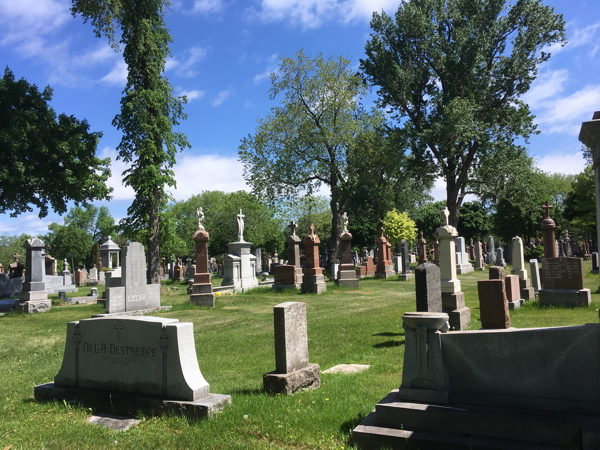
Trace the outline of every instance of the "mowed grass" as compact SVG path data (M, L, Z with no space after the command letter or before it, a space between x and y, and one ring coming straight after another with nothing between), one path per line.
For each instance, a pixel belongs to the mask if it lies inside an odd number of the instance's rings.
M243 295L220 295L215 310L189 305L185 284L166 282L161 297L162 304L173 305L173 310L160 315L194 323L197 356L202 373L211 386L211 392L232 395L233 406L209 420L193 421L173 416L151 417L140 414L141 424L120 434L85 422L93 412L90 408L60 403L38 403L33 398L33 386L53 380L62 363L67 322L87 318L103 309L98 305L57 305L48 313L36 315L10 314L0 318L0 374L1 380L0 449L100 449L111 448L156 449L160 448L237 449L352 449L351 431L389 391L400 386L404 348L402 313L415 310L414 281L363 279L359 290L337 288L333 283L328 283L327 292L319 296L287 291L277 293L268 288L259 288ZM347 363L370 364L372 368L359 374L321 374L321 388L287 397L266 395L262 391L262 375L275 369L272 306L285 301L301 301L307 304L310 362L320 364L322 371L337 364ZM597 321L600 295L594 293L592 307L578 309L540 308L537 300L512 313L513 327L529 327L577 325ZM467 304L472 310L472 329L480 328L476 280L487 278L487 271L460 276ZM590 274L591 262L586 262L586 286L596 292L600 280L598 276Z

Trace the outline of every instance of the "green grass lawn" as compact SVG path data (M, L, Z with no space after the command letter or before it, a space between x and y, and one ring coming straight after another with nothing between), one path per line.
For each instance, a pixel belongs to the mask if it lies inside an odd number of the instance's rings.
M216 309L198 307L188 304L187 284L164 282L161 303L173 306L173 310L160 315L194 323L197 356L202 373L211 386L211 392L232 395L232 406L212 419L193 422L181 417L142 417L141 424L126 432L119 433L84 423L93 410L61 403L37 403L32 396L34 385L52 381L62 362L67 322L87 318L103 309L98 305L56 305L48 313L31 316L13 313L0 317L0 369L2 402L0 408L0 449L87 449L124 448L273 449L352 448L351 431L382 397L400 385L404 347L402 313L415 310L414 281L363 279L360 290L339 289L329 282L323 295L304 295L287 291L277 293L268 288L259 288L242 295L218 295ZM301 301L307 304L310 362L320 364L322 370L341 363L371 364L373 368L358 374L321 374L321 389L299 393L293 396L270 396L262 393L262 375L275 369L272 306L285 301ZM529 327L575 325L598 321L595 309L600 308L600 294L593 294L593 307L582 309L539 308L537 300L512 313L513 327ZM474 272L460 277L467 304L472 310L472 329L480 328L476 280L488 277L486 272ZM589 273L592 264L587 261L586 287L597 290L600 278Z

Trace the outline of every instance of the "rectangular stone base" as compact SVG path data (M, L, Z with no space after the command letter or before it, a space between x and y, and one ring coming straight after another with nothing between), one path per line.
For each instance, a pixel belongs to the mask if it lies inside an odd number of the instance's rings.
M415 274L413 273L400 273L399 275L398 273L398 278L400 281L404 281L411 280L415 278Z
M533 287L528 287L520 290L520 294L523 300L526 300L524 301L535 299L535 291Z
M22 302L27 301L44 301L48 300L48 293L45 289L41 291L28 291L22 292L19 294L19 298Z
M462 331L468 329L471 322L471 313L470 308L466 307L465 305L463 292L459 292L455 293L442 293L442 310L449 315L449 321L450 329L454 331Z
M360 283L359 279L340 279L336 280L336 285L340 287L359 289L360 285Z
M190 302L196 305L201 306L205 306L214 308L216 305L216 297L215 293L206 293L204 294L194 294L190 295Z
M474 269L472 265L467 263L468 264L457 264L456 267L457 274L465 274L470 273L474 271Z
M209 417L231 405L231 396L219 394L209 394L195 401L186 401L172 400L140 395L97 390L57 387L53 382L35 386L34 391L34 396L37 401L50 401L55 400L60 402L64 400L76 403L89 404L111 412L115 409L136 416L140 410L151 413L162 414L167 413L181 415L196 419Z
M567 289L541 289L539 292L540 306L555 306L578 307L589 307L591 304L591 293L590 289L573 290Z
M263 383L265 391L271 393L281 393L290 395L299 390L312 389L320 387L320 365L310 363L305 367L297 370L290 373L284 374L273 372L268 373L263 375Z
M93 296L86 296L84 297L69 297L68 296L64 303L75 304L96 304L97 302L97 297Z
M390 266L377 266L376 272L375 274L377 279L387 279L395 275L396 274L394 270L392 265L388 265Z
M46 312L51 309L52 303L50 300L46 299L46 300L25 301L21 301L15 305L15 311L22 311L27 313Z
M519 299L519 300L512 302L508 302L508 308L509 310L513 310L518 308L524 305L525 301L524 299Z
M164 311L168 311L172 309L172 306L161 306L159 307L152 308L130 311L126 311L122 312L112 313L92 314L92 318L101 317L105 317L128 316L142 316L154 312Z
M323 275L309 275L305 274L303 277L303 281L301 289L303 293L311 293L318 294L322 293L326 291L326 286Z

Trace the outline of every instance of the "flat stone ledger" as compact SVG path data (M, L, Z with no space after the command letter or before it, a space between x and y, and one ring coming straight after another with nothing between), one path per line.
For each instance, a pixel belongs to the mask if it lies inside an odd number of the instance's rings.
M509 308L505 288L505 284L504 280L498 279L482 280L478 281L478 291L480 306L480 318L483 329L505 329L511 327L511 320L509 314Z
M271 393L279 393L292 394L299 390L316 388L320 386L320 365L308 363L308 346L306 306L303 302L287 302L276 305L273 309L274 313L274 326L276 370L263 376L264 390Z
M440 277L440 271L436 264L426 263L417 267L415 271L416 299L417 312L442 312L442 299Z
M141 405L163 405L157 409L163 409L166 403L185 403L188 408L194 409L194 403L206 405L207 400L217 409L231 402L231 397L209 393L209 386L201 374L196 357L193 324L172 319L156 317L120 317L87 319L68 323L66 344L62 366L53 383L36 386L35 397L39 400L52 398L59 399L76 395L80 398L115 397ZM210 405L205 409L208 414L211 409Z

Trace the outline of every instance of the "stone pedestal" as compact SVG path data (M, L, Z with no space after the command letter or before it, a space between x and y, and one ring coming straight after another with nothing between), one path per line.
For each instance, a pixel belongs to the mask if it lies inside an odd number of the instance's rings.
M291 289L302 289L303 270L301 266L300 259L299 245L301 240L295 232L296 224L293 220L289 226L292 234L287 237L288 251L288 264L275 267L275 280L272 288L276 290Z
M352 248L351 244L352 240L352 235L346 231L340 236L341 258L341 263L336 280L336 285L342 287L356 288L357 290L360 286L360 282L356 275L355 268L352 259Z
M386 279L394 275L393 264L391 260L387 259L388 255L388 242L384 235L384 230L382 227L381 231L381 235L377 241L378 257L378 261L376 269L376 278L381 278Z
M315 229L313 224L309 228L309 233L304 240L304 244L307 261L307 267L304 271L301 291L304 293L310 293L319 294L326 291L326 287L322 268L320 266L320 259L319 250L320 238L314 233Z
M234 286L236 291L246 291L258 286L258 280L256 277L256 257L250 251L253 243L247 242L235 242L227 244L228 252L225 256L224 261L224 279L220 286Z
M202 229L195 232L193 239L196 244L196 259L195 272L191 288L192 292L190 296L190 302L197 305L202 306L215 307L215 294L212 288L212 276L208 271L208 247L209 233Z
M444 219L444 225L436 230L436 235L440 242L440 268L442 300L443 311L448 314L450 326L451 330L463 330L467 329L471 321L471 310L464 305L464 295L461 291L461 284L456 274L455 239L458 235L457 230L448 223L449 212L446 207L442 214Z
M45 244L38 238L32 238L27 240L24 244L27 253L25 279L19 298L19 302L15 306L15 310L29 313L40 312L45 312L51 309L52 305L45 288L44 276L45 266L45 258L41 251L45 248Z

